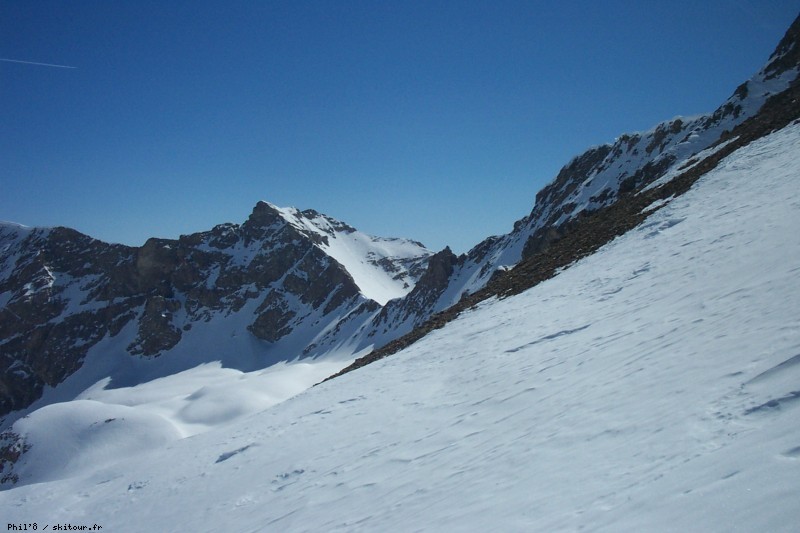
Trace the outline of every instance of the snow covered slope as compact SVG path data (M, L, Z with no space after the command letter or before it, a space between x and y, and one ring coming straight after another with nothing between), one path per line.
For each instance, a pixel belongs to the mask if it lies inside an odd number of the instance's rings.
M733 153L685 194L653 213L643 224L534 289L504 300L488 300L401 353L311 389L268 410L190 438L175 440L175 422L167 412L159 421L108 397L50 406L61 412L36 414L14 426L29 447L12 470L21 477L17 486L0 494L0 514L9 523L99 524L109 531L390 531L442 530L517 531L796 531L800 518L797 496L800 485L800 287L800 158L800 124L796 123ZM76 422L59 435L41 430L43 424L67 418ZM139 438L144 444L132 458L106 450L130 450L127 440ZM57 472L36 467L44 459L67 465ZM118 394L136 396L136 387Z
M301 211L295 208L280 208L268 203L290 224L298 230L310 236L315 235L319 237L316 243L325 253L343 265L366 297L383 305L391 299L402 297L410 291L425 268L430 253L421 243L407 239L377 237L365 234L346 224L312 210Z

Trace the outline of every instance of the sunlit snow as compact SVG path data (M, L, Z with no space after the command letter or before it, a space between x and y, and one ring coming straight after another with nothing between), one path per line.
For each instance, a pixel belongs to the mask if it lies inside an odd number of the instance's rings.
M416 280L408 277L398 277L399 272L392 272L381 266L379 260L385 258L408 261L427 256L431 253L419 243L406 239L374 237L350 228L345 231L332 225L335 221L321 214L305 214L295 208L287 207L283 208L268 204L288 222L300 230L324 237L324 241L317 245L331 257L344 266L364 295L382 305L392 299L401 297L410 292Z
M107 531L614 531L796 531L800 520L800 312L800 125L793 125L732 154L684 195L654 212L645 223L553 278L514 298L487 301L400 353L309 390L287 401L180 440L172 432L190 431L195 419L184 415L196 400L201 423L214 425L213 408L202 403L207 397L225 398L212 386L193 397L169 398L158 382L115 391L89 390L80 401L49 406L14 426L28 433L32 447L20 464L21 484L0 494L0 515L8 522L99 524ZM172 378L175 390L205 390L183 384L200 378L201 368ZM47 437L44 424L56 424L60 432ZM132 442L140 443L141 452L127 458Z

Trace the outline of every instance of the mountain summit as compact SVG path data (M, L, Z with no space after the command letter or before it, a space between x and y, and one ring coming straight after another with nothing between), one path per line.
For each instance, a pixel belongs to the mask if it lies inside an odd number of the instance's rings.
M134 378L125 362L110 375L127 383L217 359L234 368L251 370L300 356L319 355L314 343L318 337L342 329L349 331L346 322L375 312L381 305L410 291L424 272L430 253L417 241L372 237L326 215L258 202L244 224L222 224L209 231L180 237L176 240L150 239L140 248L107 244L66 228L27 228L11 224L0 225L0 335L3 339L0 380L0 414L27 407L42 394L45 386L54 387L78 370L91 351L106 359L102 369L121 355L152 361L141 366L142 376Z

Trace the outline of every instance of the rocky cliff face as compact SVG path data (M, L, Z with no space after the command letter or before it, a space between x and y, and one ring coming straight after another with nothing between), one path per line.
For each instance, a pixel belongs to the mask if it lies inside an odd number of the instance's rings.
M378 311L380 301L409 292L424 272L430 252L414 241L374 238L317 212L282 209L260 201L244 224L222 224L209 231L181 237L177 240L151 239L139 248L104 243L66 228L32 229L6 223L0 227L0 415L25 407L40 397L45 386L53 387L80 368L89 351L105 339L125 339L124 350L131 357L150 359L169 356L187 339L195 352L203 352L203 338L251 337L257 360L236 362L234 354L226 359L229 365L257 366L304 353L314 355L313 341L318 335L333 330L355 310L366 315ZM186 364L219 357L218 352L188 358ZM283 355L274 353L281 348L287 350Z

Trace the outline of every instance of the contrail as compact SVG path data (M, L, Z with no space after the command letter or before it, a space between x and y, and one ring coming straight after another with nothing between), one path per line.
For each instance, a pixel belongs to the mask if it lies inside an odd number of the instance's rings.
M0 62L1 61L16 63L33 65L42 66L71 69L75 69L78 67L45 63L27 61L11 59L4 58L0 58Z

